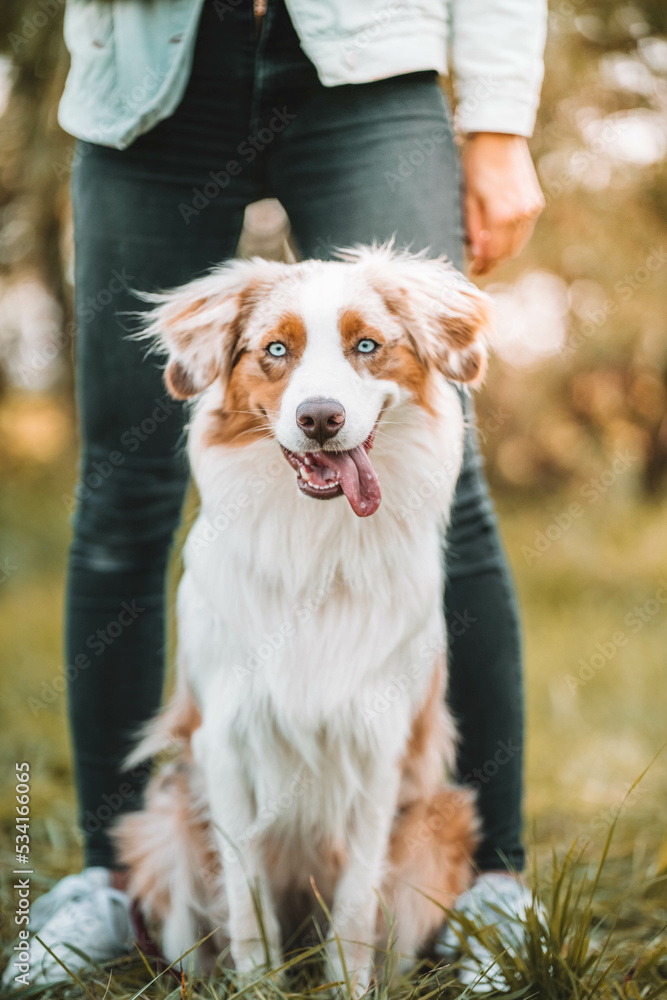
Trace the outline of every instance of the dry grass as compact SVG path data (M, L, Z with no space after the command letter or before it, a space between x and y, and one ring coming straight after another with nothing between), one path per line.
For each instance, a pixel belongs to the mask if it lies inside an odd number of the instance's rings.
M614 832L612 827L598 862L593 863L575 847L564 856L553 856L550 873L533 871L533 903L522 922L527 943L524 954L514 955L506 950L494 926L481 926L456 914L450 916L462 936L476 939L495 954L507 987L487 994L520 1000L533 997L554 1000L650 1000L667 993L667 956L665 876L648 877L645 871L634 871L630 858L609 858ZM48 987L32 986L14 995L49 1000L137 1000L141 995L155 1000L205 998L212 1000L234 1000L243 996L251 1000L301 1000L320 995L329 985L323 975L321 945L302 953L287 955L283 967L260 974L252 982L239 982L232 971L221 970L213 980L199 981L190 971L187 953L173 968L164 970L139 952L108 966L93 968L77 975L63 968L63 981ZM449 1000L471 996L471 987L464 991L457 977L458 962L436 966L426 961L408 977L396 980L390 988L381 980L368 994L376 1000L426 1000L434 995ZM482 971L472 988L482 989L486 978ZM341 998L351 995L345 984L337 984ZM388 967L393 967L391 954L387 956Z
M594 506L529 566L522 552L572 498L557 496L515 506L506 498L500 519L518 581L526 631L528 729L527 762L527 826L533 861L532 880L549 914L544 937L534 915L527 918L529 945L525 961L503 956L508 996L554 1000L635 1000L660 996L667 988L667 839L665 835L667 752L660 754L638 786L631 787L665 742L664 659L667 646L667 607L660 606L635 632L625 619L652 599L666 575L667 523L664 509L610 496ZM0 491L0 558L17 567L0 586L0 692L1 772L0 842L8 862L12 826L14 761L31 761L33 894L48 888L54 879L80 866L65 717L65 698L53 685L61 671L61 614L64 558L68 535L67 513L60 496L71 491L74 452L65 440L57 451L25 463L17 458ZM28 988L22 997L130 1000L142 994L151 998L228 997L241 995L231 974L203 985L190 978L184 960L185 986L167 973L148 986L156 971L137 954L110 969L100 969L48 989ZM242 991L252 1000L295 1000L322 992L315 953L306 968L285 981L271 973ZM423 968L391 990L396 1000L463 996L454 967ZM568 678L620 629L629 640L582 684L573 687ZM5 865L0 912L0 942L8 952L14 935L11 865ZM493 930L468 928L493 944ZM378 1000L385 1000L386 986L378 986Z

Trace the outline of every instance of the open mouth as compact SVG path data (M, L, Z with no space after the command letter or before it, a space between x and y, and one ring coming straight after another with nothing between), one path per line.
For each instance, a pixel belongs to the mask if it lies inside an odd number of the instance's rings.
M381 499L380 485L368 454L372 447L376 431L375 427L366 440L354 449L339 452L323 451L296 453L281 446L286 459L297 472L297 482L301 491L308 496L323 500L345 495L355 514L360 517L370 516L378 509Z

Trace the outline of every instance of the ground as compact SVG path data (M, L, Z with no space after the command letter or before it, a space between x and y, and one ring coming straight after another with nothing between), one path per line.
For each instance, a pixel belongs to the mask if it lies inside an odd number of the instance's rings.
M667 991L667 841L665 834L667 767L664 667L667 638L667 522L664 506L601 493L580 503L583 512L567 522L568 505L583 498L568 494L529 498L499 496L502 529L519 588L525 626L528 718L526 822L531 874L548 913L547 941L539 948L536 936L530 957L523 967L509 961L507 995L567 1000L571 997L630 998L655 997ZM69 532L67 506L73 478L74 451L57 443L60 411L47 402L40 408L33 405L23 423L22 454L9 453L0 496L0 655L6 660L1 680L0 711L3 798L0 814L4 868L0 938L7 951L14 937L13 844L15 763L31 762L31 852L34 893L80 864L61 678L61 615L64 558ZM96 971L82 986L71 982L48 993L54 997L132 998L177 996L182 987L167 973L143 993L152 976L139 958L110 973ZM463 995L449 968L397 986L396 996ZM232 982L200 987L187 976L183 995L222 996L235 993ZM284 996L286 988L270 978L247 991L255 997ZM615 821L611 845L589 908L589 886ZM588 880L578 903L564 890ZM290 987L291 998L313 987L303 982Z

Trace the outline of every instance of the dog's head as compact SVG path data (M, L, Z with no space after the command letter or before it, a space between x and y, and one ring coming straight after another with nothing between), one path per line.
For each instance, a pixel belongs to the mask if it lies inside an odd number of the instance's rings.
M159 296L146 333L156 337L169 354L165 377L171 395L186 400L210 390L219 401L211 410L208 445L241 448L273 436L296 473L299 489L310 498L329 499L344 494L358 517L374 513L380 502L380 487L369 456L378 423L389 407L406 400L431 413L434 379L441 377L460 383L479 383L486 365L485 335L489 325L488 299L445 260L398 254L383 248L347 251L335 262L309 261L295 266L260 260L231 262L177 290Z

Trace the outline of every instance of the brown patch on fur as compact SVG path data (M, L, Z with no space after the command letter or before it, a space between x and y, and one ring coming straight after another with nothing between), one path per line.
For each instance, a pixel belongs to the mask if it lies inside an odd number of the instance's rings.
M242 447L265 437L269 431L268 416L277 413L291 373L305 350L307 335L305 325L301 317L294 314L285 314L274 329L264 334L260 347L256 350L244 350L235 357L225 394L223 407L211 414L211 423L205 439L208 446L223 445L229 447ZM283 341L287 347L287 354L282 358L274 358L265 350L272 341Z
M452 317L443 320L443 325L447 338L456 349L462 350L473 344L483 330L490 328L492 324L491 315L491 308L489 302L467 293L466 298L470 306L470 311L467 316Z
M295 847L294 843L286 843L272 833L266 838L266 862L278 915L282 927L288 937L303 925L307 935L314 929L307 918L314 917L325 930L324 914L313 891L311 877L318 891L328 907L332 908L337 884L348 863L348 854L343 844L309 838ZM301 944L309 943L302 940Z
M248 282L245 288L239 293L237 311L234 319L229 327L228 366L227 375L236 363L236 353L243 334L255 309L270 286L265 282L256 279Z
M481 332L490 325L489 307L487 303L478 301L471 295L466 296L470 304L470 313L465 316L441 317L438 322L443 334L436 356L429 357L412 330L418 330L420 325L412 310L409 292L404 288L376 288L388 312L400 322L409 341L414 355L423 365L435 364L445 377L454 381L468 383L482 380L486 369L486 358L483 352L475 349L474 345ZM456 354L456 365L449 364L453 352L461 352Z
M409 305L409 292L404 288L388 288L376 289L382 298L386 308L394 316L402 319L410 312Z
M289 350L298 359L304 352L307 340L307 333L304 321L300 315L288 313L283 316L274 330L264 335L262 342L263 348L276 339L286 343Z
M378 352L377 362L370 361L369 365L375 377L390 380L402 386L408 390L417 404L430 414L434 413L430 398L431 388L430 373L428 367L423 364L412 347L403 343L399 343L387 347L386 351ZM372 360L376 355L370 355Z
M362 313L354 309L346 309L341 314L339 320L339 330L344 352L353 362L355 359L363 361L365 359L355 350L359 341L365 338L370 338L381 344L385 342L384 336L366 320Z
M443 331L447 340L455 349L460 350L469 347L474 341L480 325L474 317L452 317L442 320Z
M413 718L410 734L401 764L401 783L398 799L398 806L401 810L415 801L427 799L442 781L442 763L445 750L446 730L444 719L444 662L440 656L435 663L430 686L423 705Z
M181 753L151 778L143 811L123 817L114 833L120 862L129 868L129 891L147 918L155 922L160 938L174 908L178 913L181 929L184 911L189 917L193 943L220 925L224 929L199 950L199 960L206 970L212 968L216 954L225 946L226 910L221 885L222 863L198 770L193 763L189 738L201 723L200 712L189 690L182 688L159 719L159 731L182 743ZM477 823L471 791L442 784L442 761L447 738L443 707L444 667L442 658L437 658L425 702L415 714L403 762L400 797L390 840L387 873L380 893L396 919L396 945L399 951L412 955L429 943L443 922L443 907L450 907L472 879L471 859L477 842ZM322 911L312 891L311 876L328 907L332 906L336 888L348 862L345 844L308 837L300 842L284 840L280 831L270 832L265 842L267 868L283 934L289 940L300 926L305 930L300 945L314 944L312 917L325 934ZM386 947L389 932L382 909L378 910L377 947Z
M430 686L423 704L413 718L411 731L402 763L402 775L398 803L399 808L391 835L388 874L382 891L390 910L397 915L397 949L410 954L430 940L444 921L442 906L449 907L470 882L472 875L471 859L477 842L478 825L474 807L474 795L468 790L443 784L443 759L446 755L448 735L444 707L445 672L443 656L439 656L435 662ZM387 934L386 920L379 914L379 938Z
M442 370L445 375L455 381L468 383L481 381L485 373L487 365L487 361L486 357L482 352L474 350L470 350L456 355L457 366L452 366L446 361L443 363Z
M143 736L137 748L129 757L128 766L145 761L174 747L189 747L192 735L201 725L201 715L199 707L188 684L180 683L169 702L158 715L143 728Z
M358 310L348 309L341 314L339 326L343 348L346 356L356 370L369 372L374 378L390 380L404 387L410 392L416 403L428 412L433 413L430 397L430 379L428 367L419 356L414 339L404 326L405 342L388 342L383 334L369 323ZM359 341L366 338L376 341L381 346L374 352L365 356L356 350Z
M219 336L224 339L224 358L222 363L217 359L204 366L197 378L188 367L187 356L196 352L196 341L200 338L211 338L212 330L204 326L193 329L182 329L183 322L195 318L200 311L215 303L215 298L200 298L166 320L176 351L184 354L184 358L175 358L168 364L164 378L168 390L175 399L189 399L205 389L221 372L227 375L234 365L234 356L239 342L251 316L267 287L267 283L256 279L249 282L236 296L236 310L233 320L220 329ZM215 353L215 333L211 347L211 355Z
M171 396L177 399L184 400L192 397L201 391L195 382L192 376L182 362L175 360L169 363L165 371L164 379L167 388ZM208 384L212 381L214 376L213 375Z
M390 288L384 287L376 287L376 291L380 296L387 310L395 319L399 321L415 355L423 364L427 364L428 360L413 332L413 328L418 328L418 324L412 308L409 291L402 287L394 287Z
M149 727L145 743L150 753L152 743L169 749L176 745L181 748L178 756L162 766L149 782L143 810L125 815L111 831L120 864L127 867L129 875L128 892L138 903L145 918L156 926L158 940L174 906L187 898L191 911L194 943L220 923L215 917L220 908L219 893L221 862L204 798L194 787L194 766L191 748L191 737L201 725L201 712L188 684L179 687L166 707ZM202 967L212 970L218 953L226 943L219 932L198 950ZM212 914L208 922L203 915Z
M173 328L174 340L177 346L181 349L187 348L191 343L195 335L192 330L184 330L180 329L181 323L195 316L200 310L206 306L208 300L205 298L201 298L190 304L168 320L168 326Z
M160 714L160 720L163 724L165 730L173 740L188 743L194 733L201 725L202 721L200 708L189 686L183 685L178 690L164 711Z
M156 925L159 940L173 907L181 908L186 899L191 919L193 944L220 924L221 908L220 887L221 861L206 807L201 804L194 792L192 760L189 749L184 755L164 766L149 784L144 809L122 818L112 833L120 863L129 869L128 894L137 902L148 921ZM212 971L217 956L226 943L222 935L218 933L198 949L198 958L204 970Z
M451 907L458 896L470 884L473 872L472 858L477 842L477 821L473 804L473 794L468 790L442 785L429 799L417 801L397 816L391 836L389 856L390 866L382 891L390 912L396 913L396 945L399 952L410 954L421 949L433 939L444 920L443 907ZM388 931L383 915L380 911L378 930L380 945L386 942Z

